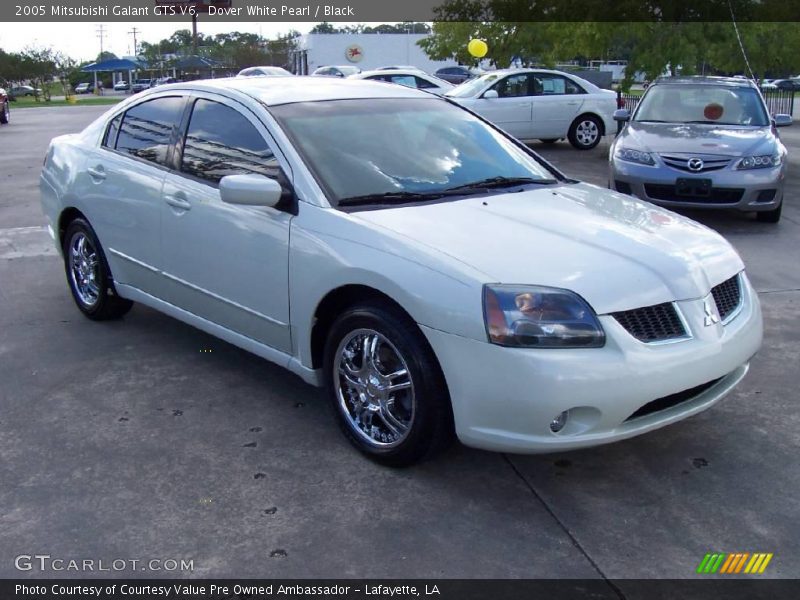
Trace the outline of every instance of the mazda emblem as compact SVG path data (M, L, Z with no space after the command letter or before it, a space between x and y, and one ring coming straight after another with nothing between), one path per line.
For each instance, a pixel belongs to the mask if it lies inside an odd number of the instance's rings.
M697 172L702 170L704 165L703 160L697 157L688 159L688 166L689 170Z

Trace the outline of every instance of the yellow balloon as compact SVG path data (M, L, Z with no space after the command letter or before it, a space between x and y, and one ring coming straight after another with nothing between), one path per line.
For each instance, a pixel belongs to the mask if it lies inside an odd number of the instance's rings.
M488 46L485 41L478 39L472 39L468 44L467 48L470 54L474 57L479 58L483 58L487 54L488 50Z

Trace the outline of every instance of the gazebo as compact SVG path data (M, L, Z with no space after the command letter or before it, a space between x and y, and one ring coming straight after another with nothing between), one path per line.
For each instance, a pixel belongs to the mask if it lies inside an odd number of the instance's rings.
M132 83L132 72L147 66L137 60L123 59L110 59L101 62L93 63L82 68L81 71L94 73L94 85L97 90L97 74L103 72L128 71L128 84Z

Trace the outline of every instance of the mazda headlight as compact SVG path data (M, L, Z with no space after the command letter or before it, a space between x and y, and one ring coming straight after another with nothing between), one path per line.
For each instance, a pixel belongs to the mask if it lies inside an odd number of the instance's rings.
M782 162L782 158L780 154L775 154L773 155L762 155L745 157L739 160L735 168L738 170L746 170L764 168L770 168L780 166Z
M655 165L655 161L651 153L619 146L615 149L615 157L620 160L651 166Z
M605 342L605 334L592 308L578 295L568 290L537 286L485 285L483 300L485 321L489 342L504 346L546 348L589 348L602 347Z

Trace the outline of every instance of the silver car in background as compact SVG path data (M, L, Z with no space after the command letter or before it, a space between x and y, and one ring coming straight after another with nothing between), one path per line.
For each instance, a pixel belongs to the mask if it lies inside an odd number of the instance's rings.
M615 112L614 118L628 123L611 146L609 157L609 187L667 207L728 208L756 212L759 221L777 223L780 219L786 170L787 151L777 134L777 127L791 125L792 117L780 114L771 117L759 89L749 80L715 77L673 77L658 79L649 87L632 115L624 108Z

